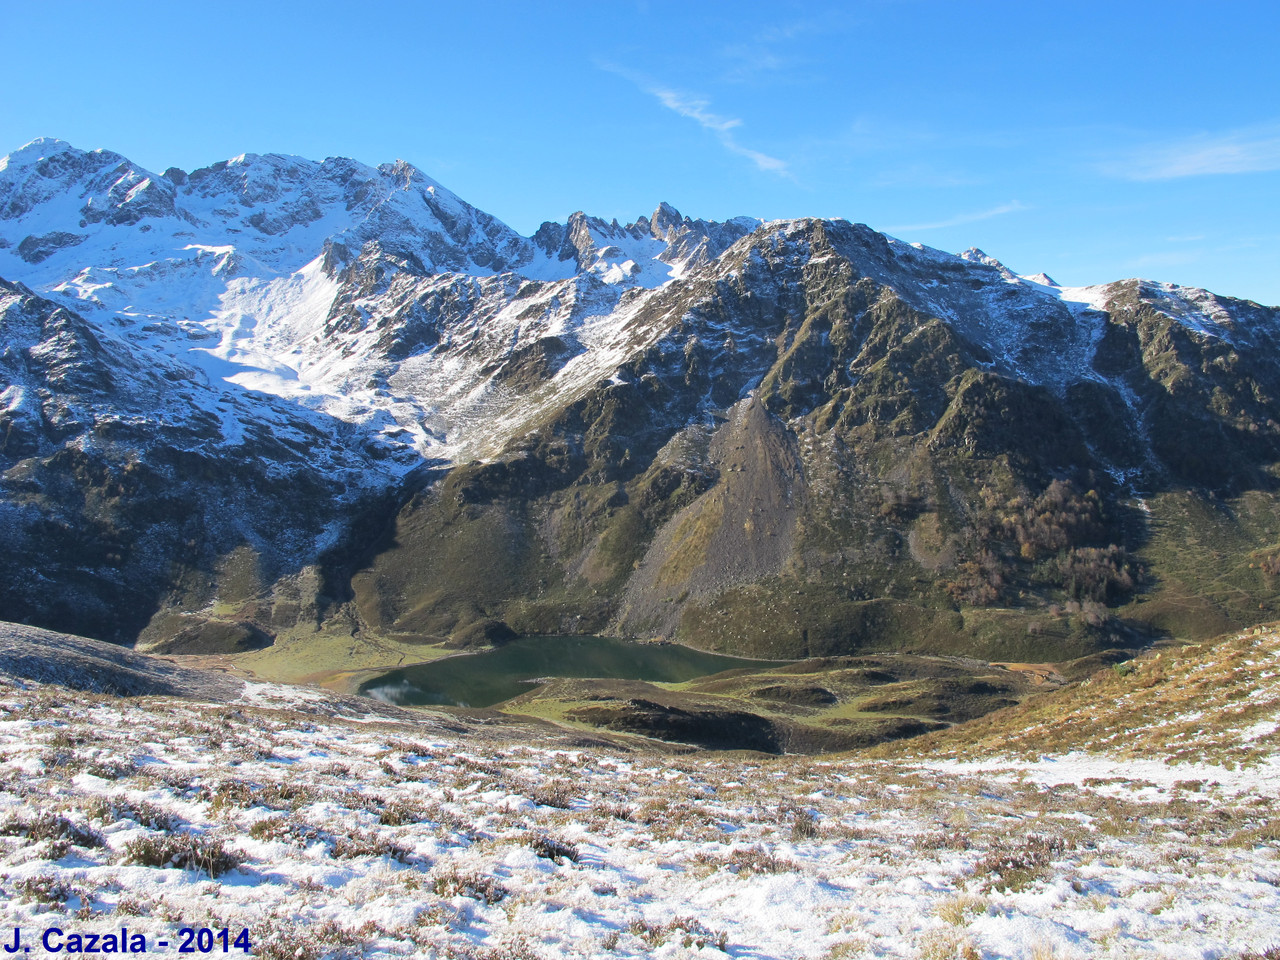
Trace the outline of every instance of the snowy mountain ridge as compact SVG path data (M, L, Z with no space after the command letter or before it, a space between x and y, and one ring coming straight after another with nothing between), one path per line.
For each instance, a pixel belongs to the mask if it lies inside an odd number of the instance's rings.
M932 623L953 602L1010 603L1029 592L1078 590L1072 550L1103 550L1124 567L1140 540L1122 520L1123 498L1171 487L1262 491L1280 445L1280 311L1201 290L1139 280L1065 289L1043 274L1022 278L977 248L955 256L839 219L700 221L663 204L627 225L578 212L525 238L409 165L247 154L200 170L153 173L116 154L40 139L0 160L1 451L15 583L36 584L44 599L19 601L14 618L85 632L91 627L51 612L67 579L110 608L126 583L147 582L150 627L162 638L190 628L188 617L230 619L242 642L265 642L299 618L354 617L354 629L447 635L519 613L517 632L590 630L670 636L711 629L730 648L752 632L706 606L765 578L830 576L840 604L915 604ZM992 526L982 503L1037 501L1055 480L1112 504L1069 536L1047 536L1038 548ZM457 523L525 546L480 600L426 549ZM879 620L789 626L795 644L845 644ZM380 565L378 550L419 549L412 581ZM1115 603L1135 577L1117 569L1087 587ZM75 545L88 529L99 553L86 574ZM405 525L417 532L379 541L360 531ZM901 586L920 574L932 585L917 596ZM473 505L462 519L447 516L448 502ZM63 551L50 567L47 529ZM729 531L772 530L770 541ZM494 538L479 552L511 553ZM216 600L234 583L235 602Z
M439 456L437 436L417 429L443 398L432 395L417 401L366 387L369 379L387 371L357 335L334 351L326 321L340 292L336 272L363 251L410 254L403 267L418 276L488 279L506 273L561 286L544 299L577 301L579 274L593 306L607 314L623 289L655 287L712 257L760 222L744 219L723 225L683 220L669 204L625 227L576 213L566 225L547 224L531 239L525 239L402 161L374 168L340 158L320 163L283 155L244 155L188 174L173 168L158 176L109 151L83 152L62 141L39 139L0 160L0 272L108 324L138 348L177 358L201 370L215 387L223 381L278 396L398 435L412 434L419 454Z
M566 224L546 224L526 239L403 161L374 168L341 158L316 162L285 155L243 155L188 174L172 168L159 176L110 151L81 152L63 141L36 140L0 160L0 273L111 325L136 347L195 366L216 386L224 381L365 424L395 445L407 440L421 456L463 460L495 450L491 435L475 439L466 424L507 408L482 374L494 358L476 364L448 349L484 323L489 349L518 349L577 329L626 324L620 294L650 292L719 258L733 242L760 228L781 239L803 234L814 221L687 220L668 204L626 226L575 213ZM1105 303L1115 284L1066 289L1017 275L978 249L952 255L877 235L854 252L859 268L932 314L959 321L993 353L997 365L1033 381L1060 381L1064 362L1086 377L1099 322L1087 312ZM331 315L342 294L338 270L367 252L411 253L411 259L380 273L379 299L405 301L396 273L434 278L411 286L419 298L430 285L469 283L484 304L470 324L403 371L379 354L380 339L358 321L336 329ZM1165 311L1199 333L1230 338L1233 320L1210 292L1160 285ZM610 372L617 352L609 351L563 376L563 393ZM937 293L954 298L956 283L941 284L932 271L961 276L979 290L959 312ZM493 283L503 273L541 284L534 297L526 285ZM996 272L975 278L970 263ZM382 379L413 390L371 386ZM1044 351L1043 339L1056 340L1059 351Z
M482 372L493 365L492 350L517 352L545 337L577 336L603 346L598 329L625 327L624 294L640 297L719 259L734 242L759 229L792 244L816 221L691 221L663 202L652 215L622 226L578 213L525 239L401 160L375 168L340 158L319 163L285 155L244 155L188 174L173 168L158 176L109 151L83 152L62 141L41 138L0 160L0 275L26 284L122 334L133 347L201 369L210 382L272 394L367 427L394 448L406 443L421 457L462 460L491 455L501 444L468 428L512 412ZM926 312L959 322L992 353L996 366L1035 382L1061 382L1064 361L1086 377L1100 321L1088 313L1112 296L1114 285L1067 289L1016 275L976 248L954 256L876 234L859 238L853 257L859 268ZM371 329L367 319L379 306L362 304L335 324L333 315L344 294L340 270L362 257L380 261L377 298L411 312L410 293L420 299L445 285L469 285L472 317L431 349L396 358L385 357L386 329ZM1206 290L1163 286L1164 310L1199 333L1231 337L1233 318ZM610 375L620 356L583 343L585 356L561 377L560 394ZM959 310L948 302L962 284L977 287ZM537 284L496 283L501 274Z

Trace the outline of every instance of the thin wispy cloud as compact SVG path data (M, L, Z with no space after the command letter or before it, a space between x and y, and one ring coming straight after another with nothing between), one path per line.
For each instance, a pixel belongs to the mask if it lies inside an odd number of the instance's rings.
M1131 258L1123 263L1123 269L1138 272L1145 270L1180 267L1197 262L1200 258L1199 252L1167 251L1146 254Z
M811 57L802 41L820 30L819 21L809 19L782 24L776 24L740 40L726 43L719 49L719 59L728 66L720 79L727 83L790 82L800 78L793 76L798 67L801 74L808 74Z
M784 160L744 146L736 138L733 131L742 125L741 119L722 117L709 111L709 101L683 95L671 90L658 87L646 87L646 92L656 97L662 105L684 117L693 119L706 129L715 133L723 146L732 153L749 159L762 171L774 173L787 178L791 177L788 165Z
M891 226L884 229L892 232L918 232L943 229L980 221L1015 212L1029 210L1028 206L1015 201L982 211L973 213L959 215L945 220L929 223Z
M793 179L786 161L743 145L736 137L735 131L742 126L742 119L722 116L712 111L710 102L705 98L689 95L659 84L616 65L597 61L598 67L622 77L658 100L661 105L681 116L693 120L705 129L713 133L726 150L751 161L760 170Z
M1156 181L1198 176L1254 173L1280 170L1280 126L1271 125L1266 127L1253 127L1221 134L1204 134L1175 141L1156 144L1134 150L1125 155L1101 165L1101 171L1109 175L1136 181Z
M761 80L773 80L792 65L792 60L775 53L750 44L735 44L724 47L722 57L731 64L720 78L729 83L745 83Z
M646 91L657 97L664 106L685 117L693 119L706 128L719 133L725 133L742 124L740 119L719 117L708 110L709 102L702 99L689 98L672 90L657 88L651 88Z

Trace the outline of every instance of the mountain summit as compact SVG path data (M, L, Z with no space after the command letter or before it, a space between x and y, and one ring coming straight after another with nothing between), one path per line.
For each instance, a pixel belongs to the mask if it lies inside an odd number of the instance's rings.
M1043 661L1141 642L1161 632L1200 636L1279 616L1280 310L1199 290L1140 280L1064 289L1042 274L1022 278L976 248L955 256L836 219L698 221L664 203L628 225L576 213L525 238L409 165L248 155L191 172L151 173L117 154L38 139L0 161L0 565L4 618L157 649L217 652L338 634L478 642L515 634L599 632L672 638L727 652L788 658L892 649Z

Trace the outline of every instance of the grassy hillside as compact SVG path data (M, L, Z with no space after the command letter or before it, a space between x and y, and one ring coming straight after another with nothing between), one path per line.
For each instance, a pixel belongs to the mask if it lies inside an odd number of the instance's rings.
M1035 697L960 725L907 742L877 748L881 756L977 759L999 756L1030 759L1076 751L1107 756L1112 759L1159 760L1177 764L1214 764L1229 768L1274 764L1280 726L1280 625L1272 623L1196 645L1167 647L1099 670L1071 688Z

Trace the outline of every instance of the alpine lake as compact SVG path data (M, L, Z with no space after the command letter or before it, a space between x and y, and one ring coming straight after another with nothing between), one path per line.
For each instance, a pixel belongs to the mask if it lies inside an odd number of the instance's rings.
M479 708L491 707L530 691L535 686L553 678L587 678L679 683L734 669L766 669L782 665L779 661L752 660L704 652L671 643L650 643L603 637L577 636L524 637L480 653L452 656L394 670L368 680L360 686L359 693L402 706L442 705Z
M584 636L539 636L522 638L482 652L449 656L384 672L362 683L357 692L400 706L492 708L570 726L706 749L744 749L767 753L820 753L854 749L935 730L1017 702L1035 687L1022 672L967 659L883 652L792 661L746 659L701 651L676 644Z

